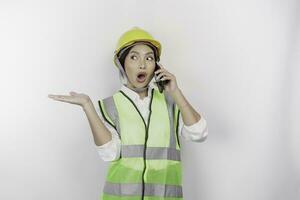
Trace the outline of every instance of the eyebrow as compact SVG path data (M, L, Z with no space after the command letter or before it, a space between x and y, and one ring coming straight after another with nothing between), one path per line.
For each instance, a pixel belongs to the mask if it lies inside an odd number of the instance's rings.
M133 50L132 52L131 50L131 53L135 53L139 54L139 52ZM149 54L155 54L152 52L147 52L146 55Z

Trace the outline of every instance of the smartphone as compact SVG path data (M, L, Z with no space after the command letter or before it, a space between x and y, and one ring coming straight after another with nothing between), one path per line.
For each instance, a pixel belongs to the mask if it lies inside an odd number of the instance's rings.
M168 80L160 80L156 77L160 74L158 73L159 74L155 74L155 82L158 88L160 93L162 93L164 89L164 86L170 81ZM156 71L159 69L161 69L159 62L156 62L155 72Z

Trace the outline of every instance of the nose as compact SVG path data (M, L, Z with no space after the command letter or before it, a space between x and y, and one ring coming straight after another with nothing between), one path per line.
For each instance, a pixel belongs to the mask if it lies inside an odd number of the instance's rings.
M139 68L142 69L144 69L146 66L145 62L141 61L139 64Z
M142 64L142 66L141 64L139 68L141 69L145 69L145 65Z

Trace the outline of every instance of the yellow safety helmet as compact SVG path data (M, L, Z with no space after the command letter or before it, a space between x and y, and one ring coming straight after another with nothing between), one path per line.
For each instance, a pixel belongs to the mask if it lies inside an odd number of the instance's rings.
M144 30L136 26L127 31L122 34L117 43L116 48L114 52L114 62L117 67L120 67L118 66L119 62L118 57L117 57L120 51L126 47L127 47L138 41L148 42L155 46L157 50L157 57L160 58L161 52L161 45L159 41L155 40L151 34Z

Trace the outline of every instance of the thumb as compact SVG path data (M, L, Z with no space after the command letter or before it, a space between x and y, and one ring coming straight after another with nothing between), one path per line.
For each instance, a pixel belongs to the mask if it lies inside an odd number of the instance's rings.
M73 91L72 92L71 90L70 95L75 96L77 93Z

